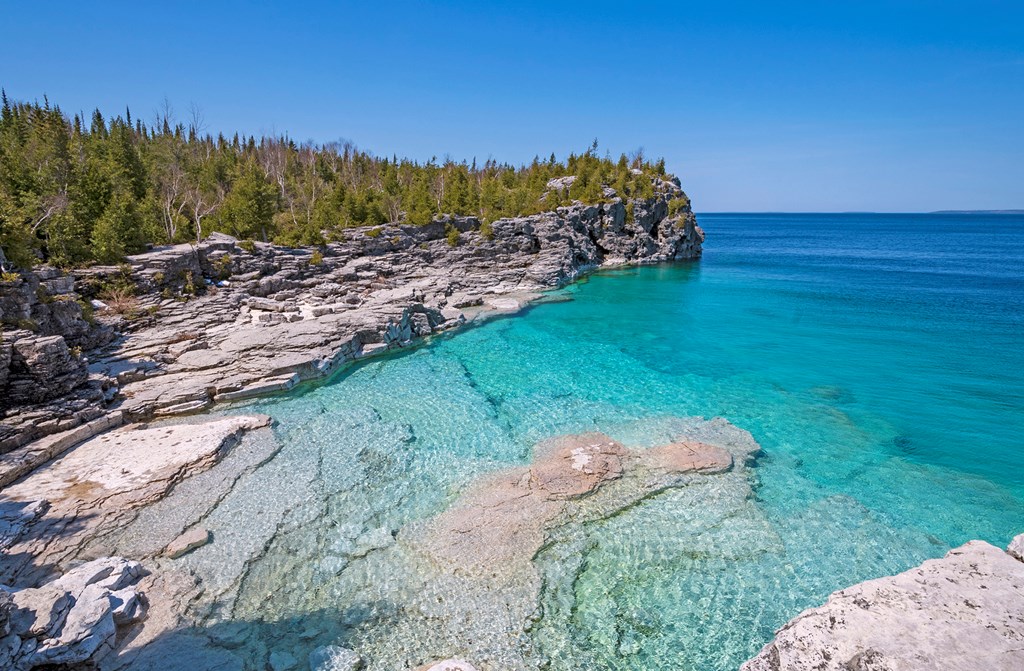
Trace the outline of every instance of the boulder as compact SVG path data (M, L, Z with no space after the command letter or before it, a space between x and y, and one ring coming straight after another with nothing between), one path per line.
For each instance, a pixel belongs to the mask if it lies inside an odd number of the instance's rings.
M1020 561L1024 562L1024 534L1020 534L1013 539L1007 548L1007 552L1013 557Z
M440 661L434 662L418 667L415 671L478 671L475 667L466 661L458 659L448 659Z

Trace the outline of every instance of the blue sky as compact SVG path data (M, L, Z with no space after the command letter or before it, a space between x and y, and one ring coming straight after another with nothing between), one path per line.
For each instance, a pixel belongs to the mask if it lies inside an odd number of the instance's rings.
M210 132L286 132L298 140L328 141L343 138L378 154L529 161L535 154L582 152L595 137L613 155L642 146L680 176L698 211L910 211L1024 208L1024 2L660 2L184 3L0 2L0 83L14 99L41 99L44 94L68 111L124 111L150 119L166 97L183 120L196 104Z

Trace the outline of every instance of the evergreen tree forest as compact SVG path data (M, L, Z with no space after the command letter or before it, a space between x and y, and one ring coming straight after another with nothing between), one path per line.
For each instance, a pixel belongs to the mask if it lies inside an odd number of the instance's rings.
M286 137L214 137L164 114L148 124L130 114L106 119L97 109L88 120L79 114L70 116L44 98L43 104L10 101L4 93L0 113L0 247L11 265L26 267L42 262L67 267L119 262L127 255L144 250L147 245L198 241L216 230L244 239L291 245L321 245L339 237L346 228L397 222L421 226L444 214L477 216L484 222L546 210L577 200L589 203L603 200L603 184L625 197L652 197L652 176L665 174L664 160L649 162L640 150L630 157L597 156L597 142L584 152L561 161L553 155L518 167L489 160L482 164L433 159L425 163L394 157L376 157L347 143L299 144ZM548 190L548 179L576 175L569 188Z

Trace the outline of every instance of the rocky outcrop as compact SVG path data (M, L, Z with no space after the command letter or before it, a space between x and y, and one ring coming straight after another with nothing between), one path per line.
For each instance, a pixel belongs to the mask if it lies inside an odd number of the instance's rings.
M898 575L865 582L832 594L824 605L804 611L776 633L776 637L755 658L744 664L740 671L907 671L939 669L956 669L964 671L1010 671L1024 668L1024 565L1018 553L1024 542L1023 535L1016 537L1007 552L981 541L972 541L949 552L944 558L927 561L918 567Z
M0 423L0 454L50 434L68 431L118 409L127 421L198 411L213 404L289 389L301 381L327 375L345 363L405 346L434 333L457 327L485 312L513 312L537 297L540 290L561 285L593 267L697 258L704 237L677 182L656 179L653 199L624 201L606 189L607 202L595 205L577 204L541 214L495 221L485 228L473 217L446 218L422 227L395 225L347 230L343 238L318 250L284 248L262 243L243 243L216 233L201 244L166 247L129 258L131 281L138 289L131 315L97 312L100 319L117 325L126 336L113 345L94 350L110 338L110 329L91 330L81 316L81 305L71 290L70 279L51 270L25 275L15 310L2 303L5 316L30 314L39 319L39 332L19 331L15 348L6 332L0 359L0 382L20 392L4 397L10 407ZM126 275L125 267L96 267L77 272L77 289L82 299L96 299L98 288ZM38 286L65 299L24 306ZM48 335L61 335L68 346L50 340L36 341ZM454 246L447 233L454 228L460 234Z
M91 668L114 648L119 631L141 620L145 614L147 602L135 586L145 573L140 564L117 557L109 557L86 563L39 587L11 591L0 586L0 668L16 671L26 671L37 668Z
M94 420L101 415L107 387L103 380L90 378L82 352L108 343L114 338L114 329L87 319L80 297L74 290L74 278L52 268L43 267L34 271L14 274L14 278L0 282L0 321L4 325L0 337L0 421L0 454L40 437Z

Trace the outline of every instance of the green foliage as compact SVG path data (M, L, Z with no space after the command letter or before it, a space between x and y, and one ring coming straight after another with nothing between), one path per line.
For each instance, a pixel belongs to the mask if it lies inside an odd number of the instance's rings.
M480 232L483 237L488 240L494 240L494 233L492 223L488 221L484 221L480 227Z
M248 163L239 170L232 191L225 200L217 218L217 228L237 237L246 238L259 238L266 243L272 237L273 225L277 194L256 163Z
M324 263L324 258L322 253L318 248L312 254L309 262L311 266L318 266Z
M95 311L91 303L85 300L79 300L78 302L81 309L82 319L91 325L96 324Z
M674 199L668 202L668 210L669 216L674 217L678 215L681 212L688 209L690 205L689 199L686 196Z
M0 282L7 283L13 283L18 282L22 279L19 273L11 271L5 271L0 274Z
M376 238L380 236L384 229L380 227L376 227L369 230L365 233L366 236L372 238Z
M610 187L622 198L651 198L654 194L653 177L667 177L663 159L651 164L640 151L615 161L599 156L596 141L584 153L517 166L495 162L418 161L376 157L349 144L300 145L285 137L212 138L165 115L151 126L119 117L107 119L96 110L89 118L70 117L44 100L44 104L8 102L0 112L0 248L14 267L27 267L42 260L64 267L117 262L149 245L198 240L213 231L282 244L318 246L344 237L342 230L353 227L379 227L387 223L425 225L444 215L472 215L487 223L503 217L527 215L575 202L605 202L604 187ZM576 176L570 187L548 190L549 179Z
M233 259L231 255L226 253L214 261L213 266L217 277L222 280L225 280L231 277L233 266Z
M461 239L459 230L451 224L446 224L446 239L449 246L456 247L459 245Z
M242 249L248 253L253 253L255 249L255 242L250 239L245 239L238 242L238 246Z

